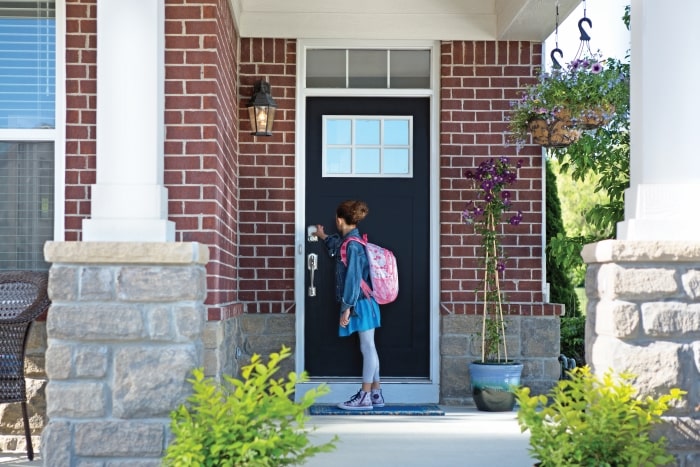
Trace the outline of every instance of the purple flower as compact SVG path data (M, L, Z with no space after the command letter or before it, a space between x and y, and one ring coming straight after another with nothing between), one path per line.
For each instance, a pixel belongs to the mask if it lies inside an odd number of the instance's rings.
M482 161L475 169L465 170L464 177L471 180L475 187L479 189L474 199L468 202L461 216L465 223L474 225L483 222L487 216L497 222L504 222L503 216L506 212L511 210L513 206L512 198L515 194L508 187L517 181L517 170L523 166L523 159L518 160L516 164L511 166L509 157L502 156ZM522 219L522 212L518 212L508 219L509 224L518 225ZM489 229L485 224L478 227Z
M600 73L603 69L602 64L599 62L597 62L593 64L591 68L591 73L596 74Z
M501 261L500 260L497 264L497 271L499 272L503 272L506 268L505 263Z

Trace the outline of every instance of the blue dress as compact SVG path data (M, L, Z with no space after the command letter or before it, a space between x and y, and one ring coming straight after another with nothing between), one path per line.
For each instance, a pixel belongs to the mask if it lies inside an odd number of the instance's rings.
M341 261L340 248L346 238L352 236L360 238L358 229L352 229L343 239L337 234L327 236L325 242L329 255L336 259L336 275L335 279L336 291L336 299L340 304L340 315L349 308L353 308L349 323L346 327L339 326L339 336L345 337L355 333L380 327L381 321L379 306L372 297L366 298L361 289L361 278L369 284L369 264L364 247L358 242L349 242L346 251L348 264L347 268Z

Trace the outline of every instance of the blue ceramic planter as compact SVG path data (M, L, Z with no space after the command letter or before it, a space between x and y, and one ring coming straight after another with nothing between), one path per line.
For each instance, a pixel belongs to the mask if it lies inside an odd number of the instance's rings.
M470 380L473 397L478 410L494 412L512 411L515 405L515 396L511 389L520 385L523 364L514 362L504 363L487 363L473 362L469 364Z

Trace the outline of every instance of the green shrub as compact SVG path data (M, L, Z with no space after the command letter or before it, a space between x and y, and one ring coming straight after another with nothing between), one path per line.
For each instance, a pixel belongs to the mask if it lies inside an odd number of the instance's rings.
M274 378L281 360L290 356L290 349L283 346L280 352L271 354L267 364L262 363L259 355L253 355L250 365L245 366L242 371L243 381L224 375L225 385L204 377L202 369L194 369L192 378L188 380L193 386L193 395L188 398L188 403L182 405L171 413L171 429L175 440L167 448L164 464L168 466L240 466L253 467L295 465L320 452L327 452L334 449L337 437L325 444L318 446L310 445L305 424L308 420L306 411L318 397L329 392L329 387L322 385L306 393L300 402L296 403L292 399L296 384L308 380L304 372L299 377L293 372L289 373L287 380Z
M685 391L675 388L657 398L636 396L636 391L630 383L634 376L624 373L614 377L611 371L606 372L599 380L587 366L571 370L571 380L560 380L548 395L530 396L529 388L524 387L516 390L516 397L520 406L517 416L522 431L530 430L530 453L540 462L539 466L608 466L612 467L631 466L639 467L668 465L674 461L674 457L666 452L666 440L663 436L654 441L649 437L652 426L660 422L662 414L669 409L671 401L680 400Z

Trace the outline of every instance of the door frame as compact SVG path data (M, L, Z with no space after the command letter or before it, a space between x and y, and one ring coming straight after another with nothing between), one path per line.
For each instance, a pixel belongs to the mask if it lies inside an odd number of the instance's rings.
M440 260L439 163L439 125L440 43L435 41L387 41L349 40L339 41L298 39L297 44L296 104L295 181L295 290L295 323L296 327L295 370L299 375L304 369L305 321L305 288L306 262L304 253L306 240L305 210L306 182L306 98L311 96L326 97L352 96L365 97L427 97L430 101L430 123L429 238L430 245L429 264L429 353L430 370L428 379L396 378L383 379L382 384L392 403L435 403L439 402L440 372L439 335L439 264ZM306 89L305 56L306 48L372 48L380 50L391 48L422 48L431 50L431 89L412 90L396 89L359 90L355 89ZM317 400L322 403L335 403L344 400L360 386L359 374L356 381L315 379L297 385L296 395L297 401L309 390L325 382L331 389L330 393Z

